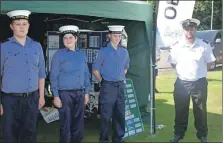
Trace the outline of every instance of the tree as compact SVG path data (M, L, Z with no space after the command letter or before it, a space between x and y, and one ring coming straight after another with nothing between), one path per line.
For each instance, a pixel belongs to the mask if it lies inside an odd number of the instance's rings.
M211 17L212 1L205 1L197 0L195 3L193 14L193 16L191 17L199 19L201 22L200 26L199 26L198 30L210 30L211 28ZM222 29L222 1L220 0L214 0L213 20L213 29ZM156 9L156 1L158 0L147 0L147 2L151 3L153 6L153 15L155 19Z
M211 28L211 15L212 5L212 1L196 1L193 14L193 17L198 19L202 22L201 23L198 30L210 30ZM214 3L213 8L214 6L213 13L213 29L221 29L222 27L222 1L218 0L215 0Z

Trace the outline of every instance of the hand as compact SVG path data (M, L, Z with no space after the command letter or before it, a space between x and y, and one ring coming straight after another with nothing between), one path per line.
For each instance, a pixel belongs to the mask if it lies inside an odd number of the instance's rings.
M0 106L0 115L3 115L3 108L1 103Z
M54 97L54 102L53 100L54 105L58 108L61 108L62 106L62 105L61 101L59 97Z
M85 94L85 95L84 99L85 97L84 101L85 105L88 103L89 99L89 95L87 94Z
M39 100L39 104L38 109L41 109L45 104L45 98L40 96Z

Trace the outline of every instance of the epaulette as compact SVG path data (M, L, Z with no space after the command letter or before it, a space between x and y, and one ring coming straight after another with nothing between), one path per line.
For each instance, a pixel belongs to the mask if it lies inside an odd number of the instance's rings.
M210 43L206 40L202 39L204 43L205 42L207 44L208 44Z
M178 42L179 41L175 42L172 46L176 45Z
M9 41L9 39L4 39L6 40L0 41L0 43L3 43Z
M128 48L122 45L117 46L121 48L127 49Z

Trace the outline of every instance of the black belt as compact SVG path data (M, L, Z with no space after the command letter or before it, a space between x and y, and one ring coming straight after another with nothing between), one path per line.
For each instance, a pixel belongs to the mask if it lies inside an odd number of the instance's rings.
M3 92L3 94L7 95L14 96L26 97L31 96L36 92L38 91L36 90L32 92L18 93L7 93Z
M61 91L72 92L76 92L83 91L83 89L65 89L63 90L58 90Z
M105 82L112 83L123 83L124 81L123 80L117 81L109 81L102 79L101 83Z
M206 80L206 77L202 77L204 78L200 78L194 81L190 81L182 80L179 78L176 79L186 83L191 83L200 81L205 80Z

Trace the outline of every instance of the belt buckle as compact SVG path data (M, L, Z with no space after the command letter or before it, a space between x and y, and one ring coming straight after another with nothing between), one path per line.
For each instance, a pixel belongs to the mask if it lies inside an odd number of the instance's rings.
M28 97L29 95L29 93L27 92L25 93L23 93L23 97Z

